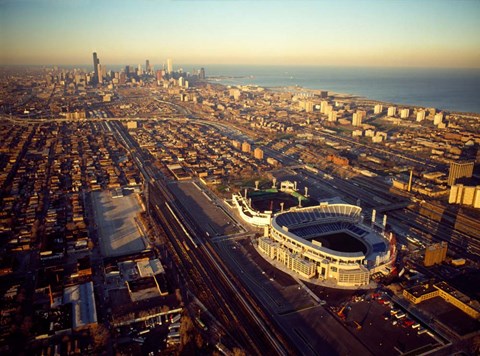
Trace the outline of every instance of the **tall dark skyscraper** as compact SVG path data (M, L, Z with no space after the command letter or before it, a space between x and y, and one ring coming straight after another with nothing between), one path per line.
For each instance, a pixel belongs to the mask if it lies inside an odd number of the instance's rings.
M150 65L150 63L148 59L146 61L145 72L148 74L150 74L151 70Z
M96 52L93 52L93 57L94 75L93 80L94 82L98 82L98 68L99 60Z
M199 79L204 80L205 80L206 77L205 70L203 67L200 70L199 75Z

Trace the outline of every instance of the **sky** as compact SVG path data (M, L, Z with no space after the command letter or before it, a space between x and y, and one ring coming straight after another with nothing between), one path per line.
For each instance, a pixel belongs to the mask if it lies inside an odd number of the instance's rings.
M56 65L91 64L92 52L96 51L102 64L137 64L149 59L152 64L161 64L171 57L174 63L193 64L236 64L419 67L480 67L480 1L476 0L283 0L215 0L0 0L0 64L27 64Z

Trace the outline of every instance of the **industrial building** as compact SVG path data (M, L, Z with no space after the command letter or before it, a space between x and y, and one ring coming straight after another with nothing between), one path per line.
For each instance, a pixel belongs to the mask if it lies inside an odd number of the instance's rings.
M464 294L449 285L445 282L438 282L440 283L418 285L403 291L403 296L408 300L414 304L417 304L423 301L436 297L440 297L447 301L473 318L478 319L480 318L480 304L477 300L473 300Z

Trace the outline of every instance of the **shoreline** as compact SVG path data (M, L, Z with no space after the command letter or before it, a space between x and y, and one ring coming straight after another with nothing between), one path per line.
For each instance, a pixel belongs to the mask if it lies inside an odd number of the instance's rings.
M306 88L299 85L271 86L264 86L257 84L229 84L221 82L226 79L240 79L249 78L253 76L215 76L206 78L206 83L220 85L226 87L256 87L261 88L267 91L277 91L274 89L281 89L279 91L283 91L292 93L296 92L307 92L317 94L322 91L327 91L329 96L342 100L351 99L355 101L358 100L369 101L373 103L378 104L417 109L427 109L434 108L439 111L448 114L459 115L469 117L480 118L480 112L459 111L447 109L441 109L437 107L419 105L417 104L401 104L393 102L379 100L356 94L344 93L337 92L326 89L316 89ZM213 82L210 78L214 78Z
M306 88L299 85L272 86L264 86L257 84L229 84L221 82L223 80L238 79L251 78L251 76L215 76L211 77L207 77L206 81L210 84L216 84L221 85L226 87L230 86L241 87L256 87L261 88L265 90L272 91L281 91L290 92L294 91L303 92L312 92L314 95L322 91L326 91L333 96L342 96L352 98L357 98L371 100L368 98L360 95L347 93L342 93L329 90L325 89L318 89Z

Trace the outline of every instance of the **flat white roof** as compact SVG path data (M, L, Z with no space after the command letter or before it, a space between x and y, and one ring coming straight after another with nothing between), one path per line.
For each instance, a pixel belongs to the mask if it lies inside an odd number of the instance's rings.
M140 275L140 277L150 277L164 272L164 269L162 265L159 260L160 259L156 259L152 260L144 261L137 262L137 268Z
M97 317L94 293L93 288L93 282L88 282L88 283L66 287L64 290L63 299L63 304L72 303L72 326L74 330L91 324L97 323Z

